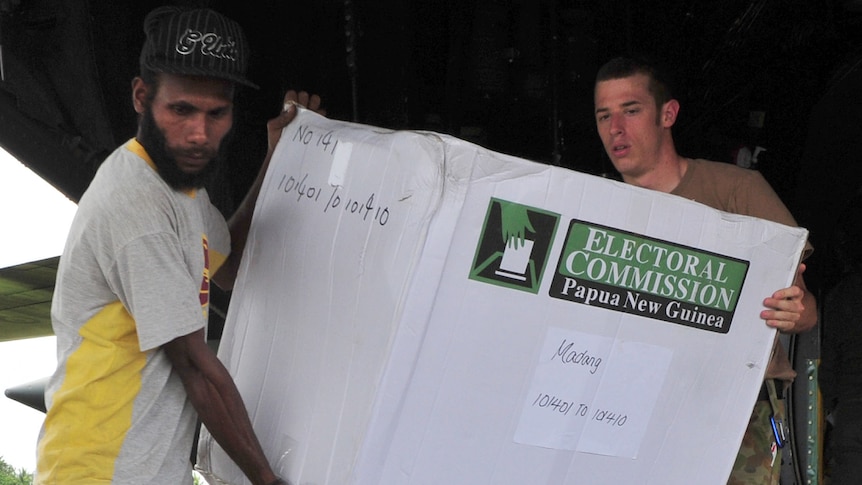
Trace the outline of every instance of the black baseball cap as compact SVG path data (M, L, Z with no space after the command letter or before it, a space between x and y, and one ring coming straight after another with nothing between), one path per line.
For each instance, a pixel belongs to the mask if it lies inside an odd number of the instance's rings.
M144 22L145 42L140 55L140 68L164 73L210 77L232 81L257 89L259 87L247 79L246 74L250 52L241 27L234 21L211 9L190 9L172 6L156 8L147 15Z

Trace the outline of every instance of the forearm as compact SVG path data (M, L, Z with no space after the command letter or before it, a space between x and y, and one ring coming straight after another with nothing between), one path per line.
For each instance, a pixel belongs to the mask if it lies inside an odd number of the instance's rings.
M228 221L228 226L231 237L231 251L224 263L213 276L213 281L221 288L225 290L231 290L235 282L246 243L256 204L272 155L272 150L269 150L255 180L238 208Z
M781 332L794 334L807 331L816 325L818 314L816 300L813 294L808 290L802 277L805 266L800 264L794 285L777 291L765 299L763 303L766 308L760 314L768 326L775 328Z
M803 333L813 328L817 324L818 314L816 300L813 294L806 289L802 299L802 302L804 309L801 313L796 325L793 329L791 333Z
M277 478L269 464L254 432L246 409L240 395L226 369L221 365L224 376L200 375L200 378L192 379L186 387L189 396L203 423L218 443L254 484L269 484Z
M267 153L263 163L252 185L238 208L227 223L230 231L232 244L232 254L236 254L240 257L244 248L252 220L257 200L259 196L273 153L274 148L270 148Z
M292 105L278 116L267 123L268 139L267 153L254 181L237 209L227 222L231 238L231 252L223 265L213 277L213 281L223 289L228 290L232 289L237 275L256 205L269 165L283 129L293 118L297 112L295 106Z
M799 316L792 328L783 331L787 333L796 334L806 332L816 325L818 317L818 313L816 299L813 294L809 291L802 275L805 267L801 264L794 283L803 292L799 302L802 306Z
M164 345L164 350L181 380L191 402L205 426L220 445L254 484L270 484L277 478L270 467L252 427L247 411L240 395L228 371L214 353L206 344L203 329L176 339Z

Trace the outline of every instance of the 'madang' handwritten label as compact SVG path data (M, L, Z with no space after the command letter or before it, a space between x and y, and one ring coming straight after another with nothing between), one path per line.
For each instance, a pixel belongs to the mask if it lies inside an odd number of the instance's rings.
M598 370L602 362L602 358L594 355L590 355L589 350L577 347L574 341L570 341L564 338L555 354L551 359L552 361L559 357L560 363L588 367L590 374L595 374Z

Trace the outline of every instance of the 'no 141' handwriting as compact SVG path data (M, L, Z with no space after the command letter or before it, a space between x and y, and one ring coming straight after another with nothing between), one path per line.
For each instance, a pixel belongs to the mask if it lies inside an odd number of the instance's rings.
M292 141L297 141L307 146L312 146L320 148L325 153L334 154L338 145L339 141L335 135L333 130L325 131L317 131L306 125L300 125L295 132Z

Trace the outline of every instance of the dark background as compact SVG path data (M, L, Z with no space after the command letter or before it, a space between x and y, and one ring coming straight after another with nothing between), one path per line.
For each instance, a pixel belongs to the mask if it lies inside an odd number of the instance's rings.
M0 0L0 145L75 201L80 197L104 157L136 132L136 118L131 103L130 80L137 74L143 19L152 8L166 4L211 7L242 23L253 49L250 76L262 89L239 91L230 163L208 192L225 216L232 213L256 175L265 151L265 122L280 111L285 89L302 89L322 95L330 117L395 129L427 129L451 134L502 152L603 176L616 177L594 130L592 91L595 72L606 60L619 55L650 57L671 72L682 108L674 133L681 155L732 163L740 147L764 147L756 165L809 233L815 249L805 278L822 308L826 291L849 269L851 260L862 252L862 202L845 213L862 179L862 0L665 0L340 0L220 1ZM805 452L813 382L802 378L819 354L819 336L829 334L829 322L821 322L817 332L809 332L790 345L792 362L800 372L790 402L799 441L793 448L799 462L789 473L800 480L803 468L815 466L819 457ZM209 336L217 339L230 297L213 287ZM28 210L24 207L2 207L4 211Z
M615 55L645 55L666 66L675 78L682 111L674 134L682 155L732 162L740 146L764 146L757 166L810 233L816 249L807 278L814 289L827 288L844 267L834 247L838 214L859 185L859 59L862 0L601 1L597 0L288 0L267 2L181 1L173 4L212 7L241 22L254 50L250 76L262 89L240 91L231 163L217 187L211 189L215 203L229 215L254 177L264 151L264 123L278 112L285 89L302 89L322 94L330 117L397 129L429 129L459 136L495 150L595 174L616 177L595 132L592 110L592 83L597 67ZM0 25L4 78L0 83L0 144L76 201L103 157L135 133L136 121L130 100L130 80L137 72L143 17L151 8L172 2L89 0L0 0ZM752 112L763 113L763 127L750 127Z

